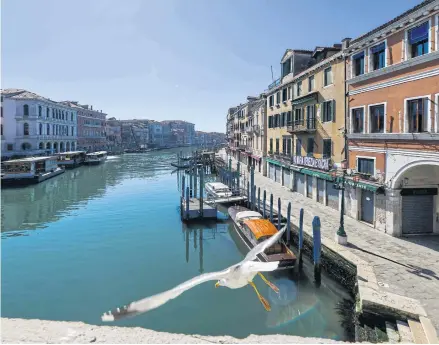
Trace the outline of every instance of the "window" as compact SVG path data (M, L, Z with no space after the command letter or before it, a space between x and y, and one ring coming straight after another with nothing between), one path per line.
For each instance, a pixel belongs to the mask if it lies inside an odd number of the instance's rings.
M285 112L281 114L281 123L280 127L282 127L286 126L286 114Z
M285 156L287 153L287 141L288 139L284 137L282 141L282 152Z
M42 135L43 133L43 125L41 122L39 125L39 135Z
M357 158L357 171L364 174L374 175L374 159L364 158Z
M72 125L71 130L71 136L74 136L74 128Z
M314 138L310 137L309 139L308 137L307 146L307 155L308 157L312 157L314 152Z
M332 152L332 140L330 139L323 139L323 158L331 158Z
M353 64L353 74L354 76L358 76L364 74L364 51L355 55L354 55L352 59L353 61L352 66Z
M408 31L408 51L411 57L415 57L423 55L428 53L429 49L429 22L427 21L409 30Z
M292 99L292 87L290 86L288 86L288 99Z
M74 115L72 111L71 116L71 120L73 123L74 119Z
M24 116L28 116L29 114L29 107L26 103L24 106L23 104L23 114Z
M7 150L9 151L13 151L13 144L7 144Z
M55 118L55 110L56 109L52 108L52 118Z
M50 135L50 126L48 123L46 126L46 134L49 135Z
M277 105L280 104L280 94L279 90L276 94L276 103Z
M310 92L314 90L315 86L315 80L314 76L310 76L308 79L308 92Z
M302 108L296 108L295 110L295 114L294 125L297 126L303 125L303 117Z
M62 111L62 120L64 120L64 111Z
M1 124L0 127L1 128L0 135L3 135L3 124Z
M322 103L322 121L325 122L333 121L334 119L334 102L332 99L331 101L327 101Z
M296 139L296 144L295 151L297 156L301 156L301 152L302 148L301 139Z
M285 102L288 100L288 89L286 88L285 87L282 91L282 101Z
M310 129L316 129L316 124L315 109L315 105L311 105L307 106L307 128Z
M352 109L352 120L351 124L352 128L351 129L351 133L363 133L364 113L364 109L362 108L355 108L357 109Z
M292 124L292 113L293 112L289 111L287 113L287 126L291 126Z
M291 60L290 58L283 63L282 64L282 77L283 77L289 74L291 70Z
M46 113L46 118L49 118L50 114L50 110L47 106Z
M39 104L38 109L38 116L41 117L42 117L42 108Z
M286 141L287 147L286 151L288 155L291 155L292 151L291 148L292 140L291 138L287 138Z
M272 94L270 97L269 95L269 106L272 107L273 107L274 103L273 96Z
M415 99L407 101L408 126L409 133L417 133L421 132L428 131L428 119L427 121L428 115L428 98L418 98L420 99Z
M278 155L279 151L279 138L276 138L276 152Z
M273 128L272 123L273 118L274 117L270 116L268 118L268 128L271 128L269 129Z
M273 138L270 138L270 146L269 153L273 153Z
M29 135L29 125L28 123L24 123L23 128L23 135L25 135L25 136Z
M298 98L301 94L302 88L302 81L299 81L297 84L297 96Z
M370 64L371 70L377 70L385 67L386 63L385 59L386 53L385 55L386 44L387 43L383 42L370 48L371 66Z
M380 105L372 106L369 108L370 116L370 133L384 133L384 104Z
M324 70L324 86L327 86L332 84L333 83L332 76L332 69L333 68L329 67Z

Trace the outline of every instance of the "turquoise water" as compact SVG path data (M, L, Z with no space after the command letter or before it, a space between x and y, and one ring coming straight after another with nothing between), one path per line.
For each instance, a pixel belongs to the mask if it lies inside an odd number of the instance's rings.
M175 150L143 154L128 154L111 158L100 166L81 167L37 185L14 189L2 189L2 317L9 317L75 321L99 324L102 312L170 288L203 272L221 270L241 260L246 251L238 241L230 222L185 226L180 220L177 174L171 174L170 162L175 161ZM251 287L234 290L214 287L215 281L200 285L153 311L133 318L117 321L114 325L139 326L161 331L242 337L252 334L265 334L280 333L346 339L340 316L335 310L338 302L348 297L341 287L324 277L322 287L317 290L307 277L295 282L287 273L268 276L280 287L281 293L278 297L258 277L254 280L262 294L271 302L272 312L266 312Z

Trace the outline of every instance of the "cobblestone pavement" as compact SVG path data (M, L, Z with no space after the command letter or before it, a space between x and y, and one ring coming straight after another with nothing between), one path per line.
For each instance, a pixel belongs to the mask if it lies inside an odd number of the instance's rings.
M419 300L434 324L439 334L439 236L420 236L408 238L398 238L392 237L352 218L345 216L345 229L348 235L348 249L372 266L378 282L382 289L389 292ZM339 225L340 212L318 203L300 194L293 192L259 173L255 173L255 185L261 188L261 196L265 188L267 192L267 200L269 194L273 192L275 209L277 209L277 200L280 196L282 203L282 213L286 214L288 202L292 203L292 221L297 225L300 207L304 209L304 224L312 225L313 216L319 216L321 221L321 235L333 241ZM249 176L245 165L241 164L241 171L245 171L246 179ZM234 160L233 165L236 169L236 161ZM362 250L370 251L372 254L367 253ZM309 230L304 225L304 231Z

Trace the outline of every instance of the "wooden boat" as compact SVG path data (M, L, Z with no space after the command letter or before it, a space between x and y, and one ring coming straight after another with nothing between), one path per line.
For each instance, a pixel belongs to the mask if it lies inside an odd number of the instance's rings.
M94 152L86 154L84 164L95 165L99 164L103 162L107 159L107 152L105 151L97 151L99 152Z
M58 164L59 166L63 166L66 168L74 168L79 166L83 164L85 160L86 155L86 151L68 151L70 152L57 153L56 155L58 159Z
M33 157L6 161L2 163L2 169L1 176L2 186L17 185L22 185L38 183L65 172L64 167L58 167L57 157L47 156L45 157Z
M233 206L228 208L228 212L234 223L234 227L241 240L246 246L250 250L259 243L265 240L276 233L278 231L274 225L268 220L263 218L261 214L241 206ZM296 257L292 251L286 245L282 239L280 242L267 249L263 254L258 255L258 260L265 262L280 261L278 270L293 268L296 261Z
M209 182L205 184L205 188L208 194L209 194L216 198L226 198L231 197L233 193L230 190L228 186L222 183L218 182Z

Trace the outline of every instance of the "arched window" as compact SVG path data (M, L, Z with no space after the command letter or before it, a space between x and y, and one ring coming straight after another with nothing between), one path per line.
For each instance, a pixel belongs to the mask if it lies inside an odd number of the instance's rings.
M24 123L23 127L23 131L24 135L29 135L29 125L28 123Z
M52 108L52 118L55 118L55 110L56 109Z
M46 127L46 134L49 135L50 135L50 124L47 124Z
M29 150L31 149L31 145L28 143L23 143L21 146L22 150Z
M47 107L46 112L46 118L49 118L50 111L49 107Z
M71 120L73 123L74 119L74 116L72 111L71 116Z
M56 119L59 119L59 111L57 108L56 113Z
M1 131L0 135L3 135L3 124L0 125Z
M54 123L52 126L52 134L55 135L56 135L56 127Z
M74 126L72 126L71 129L71 136L74 136Z
M43 125L41 122L39 125L39 135L42 135L43 133Z
M41 142L40 141L39 148L40 150L44 149L44 144Z
M51 149L52 147L50 142L49 141L46 145L46 149Z
M24 106L23 104L23 114L24 116L28 116L29 114L29 107L26 103Z
M42 108L40 104L38 107L38 116L41 117L42 115Z
M61 119L64 120L64 111L62 111L62 114Z
M71 149L72 151L75 150L75 142L72 142L71 145Z

